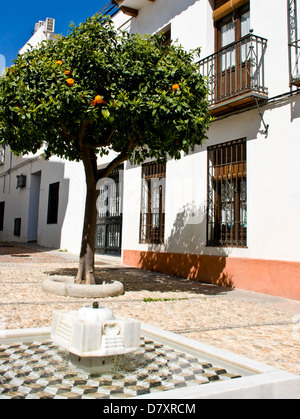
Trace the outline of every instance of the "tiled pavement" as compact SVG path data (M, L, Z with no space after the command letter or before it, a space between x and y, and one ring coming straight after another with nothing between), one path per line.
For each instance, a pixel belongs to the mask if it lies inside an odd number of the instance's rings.
M50 341L37 341L26 343L0 345L0 399L104 399L125 398L190 386L211 383L241 377L236 374L192 356L187 355L148 339L141 338L140 351L119 357L110 371L89 374L78 370L69 362L65 351L58 347Z

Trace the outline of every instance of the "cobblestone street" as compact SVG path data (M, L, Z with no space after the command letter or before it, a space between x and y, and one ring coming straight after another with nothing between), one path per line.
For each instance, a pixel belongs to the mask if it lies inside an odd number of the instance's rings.
M300 375L300 301L289 300L251 292L221 287L147 271L120 265L119 258L96 256L96 280L117 280L123 283L125 291L124 295L97 300L114 311L116 315L135 318L147 323L236 353ZM68 253L20 246L14 243L0 243L0 282L1 286L0 303L0 329L47 327L51 325L53 309L76 309L91 304L95 300L60 296L45 293L41 287L42 281L50 275L59 274L75 277L77 257Z

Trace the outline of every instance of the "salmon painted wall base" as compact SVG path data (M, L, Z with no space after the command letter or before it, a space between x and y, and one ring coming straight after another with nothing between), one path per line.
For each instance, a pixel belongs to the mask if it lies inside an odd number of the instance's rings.
M300 263L271 260L239 258L235 258L190 254L149 252L132 250L123 250L123 264L130 266L135 266L147 270L152 270L168 274L214 284L253 291L291 299L300 300Z

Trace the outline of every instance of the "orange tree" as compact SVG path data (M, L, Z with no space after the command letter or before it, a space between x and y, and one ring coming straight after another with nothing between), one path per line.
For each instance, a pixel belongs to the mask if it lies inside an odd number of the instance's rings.
M96 15L77 27L71 26L68 35L59 37L54 41L46 41L18 57L0 80L0 138L17 154L35 153L43 146L46 159L55 155L74 161L83 161L86 178L86 205L79 265L76 282L94 284L94 248L96 224L96 203L99 193L96 186L100 179L106 177L123 161L129 160L139 164L147 158L162 162L168 157L178 159L182 153L203 142L210 120L207 104L207 87L195 63L195 51L185 51L182 47L173 45L165 46L161 37L132 35L117 31L109 17ZM104 170L97 170L97 159L112 150L115 156Z

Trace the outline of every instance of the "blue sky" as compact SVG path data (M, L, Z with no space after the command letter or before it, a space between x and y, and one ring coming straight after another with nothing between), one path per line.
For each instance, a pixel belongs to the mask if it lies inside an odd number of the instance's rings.
M60 0L30 0L26 1L18 0L1 1L0 10L0 75L4 65L9 66L12 64L12 60L16 59L18 52L27 42L31 36L34 29L34 24L40 20L44 20L48 17L55 19L55 33L64 35L68 32L70 22L74 22L77 25L88 17L93 15L103 7L110 0L74 0L70 1Z

